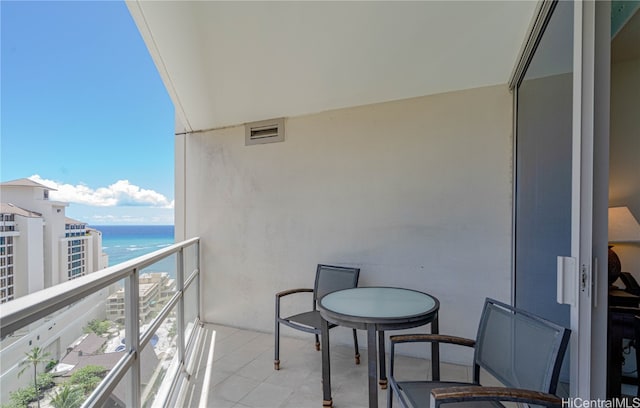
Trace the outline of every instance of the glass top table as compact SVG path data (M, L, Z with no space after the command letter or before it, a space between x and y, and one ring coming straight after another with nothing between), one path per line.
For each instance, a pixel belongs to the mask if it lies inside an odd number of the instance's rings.
M369 384L369 406L378 408L377 381L378 356L380 367L380 385L386 389L384 338L384 331L406 329L431 324L431 333L438 333L438 318L439 302L435 297L415 290L393 287L359 287L331 292L319 300L318 308L323 319L322 334L323 406L332 406L330 378L329 335L328 322L343 326L367 331ZM435 361L439 356L437 343L432 343L432 357ZM378 345L376 345L376 331L378 335Z

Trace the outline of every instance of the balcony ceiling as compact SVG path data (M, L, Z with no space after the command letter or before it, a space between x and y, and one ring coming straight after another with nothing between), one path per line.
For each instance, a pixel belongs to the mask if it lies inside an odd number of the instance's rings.
M536 7L535 1L307 2L134 1L127 4L156 64L175 106L180 130L195 131L284 116L294 116L334 109L504 83L508 81Z

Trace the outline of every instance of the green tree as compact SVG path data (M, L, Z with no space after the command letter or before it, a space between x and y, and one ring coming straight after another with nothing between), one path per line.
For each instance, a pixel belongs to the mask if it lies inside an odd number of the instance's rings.
M28 407L29 402L36 400L37 396L33 386L29 386L27 387L18 389L14 391L9 394L10 403L2 407L4 408L21 408Z
M69 381L71 384L79 387L85 395L90 394L100 382L106 373L106 369L104 367L93 365L88 365L79 369L71 375Z
M20 377L31 365L33 368L34 389L35 391L37 404L38 408L40 407L40 398L38 384L37 365L41 363L45 363L49 361L50 353L39 347L35 347L29 352L25 352L26 358L19 365L23 367L18 374Z
M54 386L55 385L54 378L53 374L45 372L46 373L42 373L38 374L37 379L38 384L40 391L41 392L42 392Z
M56 360L53 359L49 361L46 366L45 369L46 372L50 372L58 363L60 361Z
M50 404L55 408L77 408L81 406L84 400L84 395L82 390L76 387L71 386L68 384L64 384L60 389L56 391L55 395L51 399Z
M92 332L100 336L101 336L108 332L111 326L111 322L107 320L99 320L95 319L88 322L87 326L84 329L84 333L88 333Z

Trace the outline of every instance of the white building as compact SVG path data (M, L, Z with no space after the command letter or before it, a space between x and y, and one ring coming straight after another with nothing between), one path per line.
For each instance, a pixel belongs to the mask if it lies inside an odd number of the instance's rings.
M139 314L141 322L145 323L149 322L162 307L176 292L175 280L170 277L168 273L161 272L142 273L139 278ZM107 319L120 324L124 324L125 320L125 288L121 288L109 296L106 303L106 315Z
M86 223L65 217L65 208L68 203L49 200L49 192L53 189L28 179L21 179L0 183L0 195L2 202L0 213L0 301L4 302L107 267L108 259L102 252L102 236L100 232L89 228Z
M139 280L140 284L158 284L160 293L158 301L162 304L171 298L175 294L176 288L176 283L175 279L172 279L168 273L164 272L148 272L140 275Z
M102 251L102 233L89 227L86 223L66 217L65 210L68 203L49 200L49 192L53 189L27 179L20 179L0 184L0 303L4 303L51 286L106 268L108 264L108 257ZM27 384L29 376L17 377L25 353L37 346L49 352L53 360L61 358L71 342L83 333L83 328L91 319L103 319L105 312L104 302L110 291L105 289L80 300L64 310L54 313L22 330L1 340L0 364L3 368L0 378L0 389L16 389ZM8 393L2 393L0 403L8 403Z
M40 214L17 207L11 204L1 203L0 208L0 302L2 303L44 288L43 237L43 220Z

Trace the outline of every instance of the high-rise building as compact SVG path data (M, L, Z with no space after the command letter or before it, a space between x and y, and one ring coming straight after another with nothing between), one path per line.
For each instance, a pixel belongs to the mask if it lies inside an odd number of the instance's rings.
M19 179L0 184L0 274L0 302L5 302L25 295L90 273L107 267L108 261L107 256L102 253L102 236L100 231L89 228L87 223L68 218L65 214L66 202L51 201L48 193L54 189L28 179Z
M164 272L150 272L139 275L139 318L142 323L147 323L155 316L176 292L176 281L170 277L168 273ZM107 319L120 324L125 324L125 288L121 288L109 296L106 303L106 315Z

